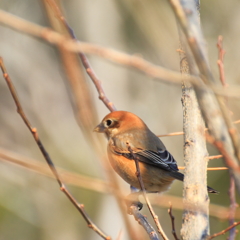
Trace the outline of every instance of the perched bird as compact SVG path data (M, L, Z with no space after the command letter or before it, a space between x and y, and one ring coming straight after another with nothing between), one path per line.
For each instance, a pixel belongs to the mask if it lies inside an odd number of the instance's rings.
M167 190L175 179L183 181L184 175L179 172L177 164L174 158L166 149L166 148L160 139L153 133L150 130L144 122L139 117L132 113L124 111L115 111L105 116L101 123L93 130L96 132L105 133L108 139L108 144L107 151L110 162L115 171L128 183L134 188L141 189L136 173L136 167L134 159L135 157L139 162L140 173L144 184L145 191L149 192L162 192ZM218 192L208 186L208 192L214 193Z

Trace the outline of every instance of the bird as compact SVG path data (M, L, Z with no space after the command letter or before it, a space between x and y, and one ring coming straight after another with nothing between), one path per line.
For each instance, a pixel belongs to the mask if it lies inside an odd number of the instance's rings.
M141 118L131 112L123 111L113 111L104 117L100 124L95 127L94 131L100 133L105 133L108 140L107 151L110 163L115 171L130 185L133 190L142 190L136 174L136 165L134 159L137 159L139 164L140 173L146 192L153 193L159 193L168 190L175 179L182 181L184 180L184 174L180 173L175 159L166 148L162 141L151 131ZM217 193L217 191L210 187L207 187L208 192L213 193Z

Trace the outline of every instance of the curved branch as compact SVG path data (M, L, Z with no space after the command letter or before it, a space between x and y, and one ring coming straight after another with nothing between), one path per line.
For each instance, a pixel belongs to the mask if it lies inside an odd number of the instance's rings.
M92 54L109 60L116 63L132 67L150 76L151 77L164 82L167 83L181 84L182 80L182 76L177 72L169 70L151 63L136 55L130 55L111 49L99 46L95 44L86 43L82 42L76 42L75 40L69 39L62 35L48 28L40 26L36 24L27 21L8 13L4 11L0 10L0 23L4 24L18 31L37 37L41 38L50 43L64 48L69 51L74 52L82 52ZM237 98L240 98L239 93L240 89L239 86L231 86L226 90L221 86L213 85L212 88L216 94ZM195 76L189 76L188 80L198 86L199 78Z
M62 181L49 155L41 141L38 134L37 129L32 127L26 115L25 114L17 95L17 93L13 85L4 65L3 60L4 59L0 58L0 67L2 71L5 80L7 84L11 94L17 107L17 111L28 128L32 134L35 141L47 163L52 172L56 179L60 187L60 190L64 193L77 209L83 217L86 222L88 227L92 229L100 236L104 239L108 240L112 239L111 238L102 232L93 222L89 217L86 212L83 204L79 204L76 200L71 194L66 187Z

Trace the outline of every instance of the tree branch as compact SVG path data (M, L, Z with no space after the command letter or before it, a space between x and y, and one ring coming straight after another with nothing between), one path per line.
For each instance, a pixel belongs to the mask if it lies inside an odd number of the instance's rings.
M79 51L79 56L86 71L86 72L94 84L99 94L99 98L111 112L116 111L116 108L113 103L107 97L101 85L101 82L97 76L95 72L91 66L89 61L84 53L80 52ZM56 0L46 0L58 17L61 22L65 25L65 27L68 31L72 39L74 39L77 41L78 41L76 37L72 28L70 27L62 13L55 1Z
M224 230L218 233L216 233L208 237L207 240L210 240L218 236L225 234L225 233L238 225L240 225L240 222L237 222L235 223Z
M168 210L169 215L171 220L172 226L172 233L174 237L175 240L179 240L179 238L177 236L175 228L175 223L174 222L175 218L172 213L172 205L170 202L170 206Z
M182 93L183 119L184 141L184 163L185 167L184 176L183 201L184 205L184 210L182 220L181 236L183 240L196 239L203 239L207 237L209 233L209 202L207 192L206 176L208 159L208 154L206 146L206 141L204 132L206 131L205 124L203 120L196 95L193 86L186 80L187 76L191 74L197 76L196 66L194 65L192 57L181 30L179 28L180 42L180 49L179 53L180 57L180 70L183 76ZM190 21L196 29L200 29L198 8L199 0L194 1L183 1L184 7L189 9L192 12ZM196 206L195 210L192 210L192 205Z
M114 186L107 182L96 178L92 178L62 169L57 167L57 171L59 172L61 178L64 182L68 184L100 193L104 193L107 194L113 191ZM45 164L33 159L25 158L27 157L12 152L5 149L0 149L0 160L3 161L22 167L29 171L33 171L37 173L51 178L55 178L51 172L51 170ZM165 194L163 195L155 195L153 196L149 195L149 199L153 205L166 208L169 208L169 202L171 202L173 209L182 211L183 207L182 204L182 198L171 195ZM210 215L213 217L218 218L222 220L225 220L229 218L229 208L220 206L215 204L210 204ZM240 219L240 210L237 209L235 217L236 219ZM122 195L119 196L122 197Z
M92 54L109 60L116 63L132 67L150 76L151 77L166 83L171 83L180 84L182 80L182 76L177 72L169 70L159 66L153 64L147 61L142 58L135 55L130 55L111 49L99 46L95 44L91 44L82 42L76 42L75 40L69 39L62 35L48 28L39 26L39 25L32 23L15 16L4 11L0 10L0 23L4 24L18 31L37 37L41 38L50 43L61 47L69 51L74 52L82 52ZM222 86L213 85L212 88L216 94L237 98L239 97L240 86L229 86L228 91L224 90ZM188 81L198 86L199 78L195 76L189 76Z
M220 81L225 88L228 86L226 82L224 70L224 61L223 63L225 53L226 53L224 49L223 48L223 37L219 35L217 43L218 53L218 59L217 63L219 70ZM234 221L236 208L237 207L235 193L235 183L232 174L230 174L230 181L229 192L228 190L230 201L229 220L229 224L230 226L234 224L235 220ZM236 236L236 231L235 227L229 230L229 236L228 240L234 240ZM227 106L228 99L229 98L225 98L225 103ZM229 114L231 114L230 109L229 110Z
M149 210L151 214L158 229L158 231L164 240L168 240L168 239L162 228L158 219L158 217L155 213L147 196L146 192L142 178L140 170L138 158L136 157L131 148L129 144L129 146L128 149L131 154L132 158L135 162L136 168L136 175L138 179L139 183L140 186L145 200L147 204Z
M151 240L159 240L158 236L156 232L147 219L147 218L140 213L137 206L133 205L131 205L130 208L131 212L134 216L136 221L140 223L143 228L144 228L148 235Z
M3 75L4 78L7 84L11 94L17 107L17 111L28 128L32 134L35 141L47 163L52 172L56 179L60 187L60 189L68 198L80 213L86 222L88 227L92 229L100 236L104 239L108 240L112 239L111 238L102 232L93 222L89 217L86 212L83 204L79 204L76 200L71 194L66 187L62 181L49 155L41 141L38 134L37 129L32 127L28 119L25 114L23 109L18 98L17 93L13 85L4 65L3 60L4 59L0 58L0 67L2 71Z
M225 152L224 156L228 156L228 159L225 158L225 163L229 168L234 177L239 194L240 192L240 175L237 169L239 165L239 161L238 161L240 157L239 152L240 151L239 144L239 139L236 133L236 129L232 127L232 122L229 118L228 114L221 98L217 96L216 98L212 91L207 88L204 83L208 84L211 87L215 82L211 73L206 56L205 51L201 45L204 41L201 32L191 23L190 19L192 15L192 9L187 8L183 9L183 8L178 0L169 0L169 1L180 24L186 37L203 80L201 89L195 85L194 86L201 110L204 118L209 128L210 133L213 135L217 143L221 145L221 149ZM232 168L232 166L236 166L236 168ZM229 134L231 131L233 135Z

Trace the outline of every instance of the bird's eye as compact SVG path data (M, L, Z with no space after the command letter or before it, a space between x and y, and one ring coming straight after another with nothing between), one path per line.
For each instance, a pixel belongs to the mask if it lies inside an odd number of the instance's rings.
M107 127L112 126L110 125L114 122L110 119L108 119L109 120L106 120L105 124L107 125L105 126L109 126Z

